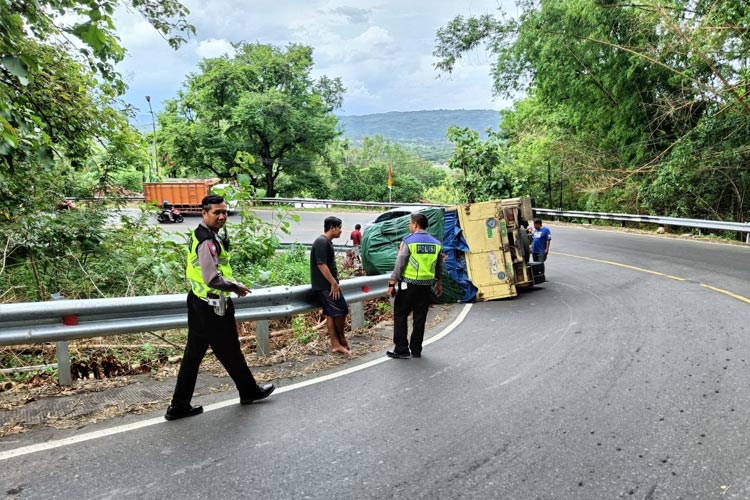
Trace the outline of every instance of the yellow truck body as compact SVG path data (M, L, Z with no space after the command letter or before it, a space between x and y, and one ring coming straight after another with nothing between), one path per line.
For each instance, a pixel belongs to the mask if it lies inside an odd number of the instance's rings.
M538 281L543 279L543 268L529 263L530 250L526 227L533 219L531 198L514 198L508 199L464 204L452 208L457 209L461 230L469 248L465 255L468 276L477 289L477 300L489 300L516 296L518 288L534 286L535 282L533 267L537 267L542 273Z

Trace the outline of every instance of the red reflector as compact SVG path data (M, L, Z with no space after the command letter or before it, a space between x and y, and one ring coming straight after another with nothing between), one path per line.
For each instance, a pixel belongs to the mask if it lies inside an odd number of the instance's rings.
M74 315L67 315L63 317L63 324L67 326L71 326L78 325L78 319L77 315L73 314Z
M363 285L362 290L364 293L368 293L370 290L371 289L367 286L364 286Z

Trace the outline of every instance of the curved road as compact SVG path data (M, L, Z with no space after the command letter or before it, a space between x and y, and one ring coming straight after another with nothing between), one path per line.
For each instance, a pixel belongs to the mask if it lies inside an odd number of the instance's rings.
M129 416L122 421L133 430L79 442L75 437L110 428L116 423L57 433L49 439L71 438L70 444L34 451L25 447L40 438L19 436L16 442L0 441L1 491L13 498L160 498L359 499L373 498L476 499L750 499L750 325L750 248L557 226L552 225L554 252L547 265L547 283L514 299L456 307L467 315L451 332L425 348L422 359L394 360L379 357L366 368L315 384L286 386L268 400L244 408L230 400L198 417L167 423L157 411L150 420Z

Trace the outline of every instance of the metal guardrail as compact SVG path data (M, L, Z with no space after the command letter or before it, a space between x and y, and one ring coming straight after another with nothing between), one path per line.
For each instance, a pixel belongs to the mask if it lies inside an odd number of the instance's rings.
M75 300L61 300L42 302L0 304L0 345L4 346L63 341L84 338L180 328L187 328L186 294ZM234 299L236 318L241 321L266 320L287 317L321 308L309 285L293 286L283 286L255 289L247 296ZM389 274L354 278L341 281L341 289L348 302L354 303L385 296Z
M343 206L387 208L402 206L414 206L416 205L428 207L443 207L447 205L424 203L415 203L383 202L361 201L347 201L324 199L294 198L260 198L257 202L265 204L299 205L303 208L313 207L321 205L328 207L336 205Z
M52 342L56 343L59 381L60 385L72 385L68 341L76 339L183 328L187 327L186 294L75 300L57 300L45 302L0 304L0 346L8 346ZM288 317L318 309L320 305L309 284L291 287L285 286L255 289L247 296L233 299L237 321L256 321L256 348L259 355L267 355L270 351L269 320ZM341 290L351 306L352 329L364 327L364 309L362 301L386 295L389 274L383 275L359 277L341 281Z
M745 235L745 243L750 244L750 223L730 222L656 216L613 213L571 211L534 208L535 214L559 217L590 219L609 220L625 222L655 224L661 226L673 226L688 227L704 229L731 231L737 232Z

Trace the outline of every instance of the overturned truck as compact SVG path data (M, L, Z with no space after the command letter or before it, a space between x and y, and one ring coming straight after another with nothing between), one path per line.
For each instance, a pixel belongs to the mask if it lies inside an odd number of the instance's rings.
M533 217L532 199L527 198L508 199L466 204L446 208L438 207L421 210L430 223L427 232L443 242L445 270L443 280L443 294L439 302L468 302L489 300L516 296L519 288L530 287L545 281L544 264L530 262L530 252L527 228ZM393 269L400 241L409 233L410 215L401 217L368 226L363 234L361 253L365 272L372 275L388 273Z

